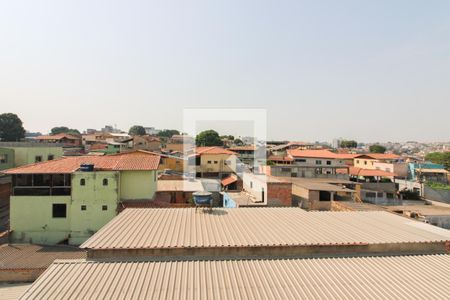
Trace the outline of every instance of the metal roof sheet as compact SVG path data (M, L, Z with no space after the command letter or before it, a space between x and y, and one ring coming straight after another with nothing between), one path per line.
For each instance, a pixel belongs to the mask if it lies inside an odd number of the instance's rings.
M127 209L111 221L84 243L80 248L101 249L158 249L178 247L245 247L313 245L330 245L368 243L368 244L422 242L444 242L450 240L450 231L430 225L408 219L386 212L306 212L299 208L266 208L214 209L209 213L196 212L195 208L171 208L169 209Z
M128 261L112 262L78 261L57 261L24 293L21 299L445 299L449 298L450 277L447 272L450 268L450 255L423 255L418 256L366 257L305 259L202 260L180 261Z
M56 259L67 259L86 258L86 252L74 247L66 246L45 246L26 244L13 244L11 245L5 244L0 247L0 270L25 269L41 269L46 268Z

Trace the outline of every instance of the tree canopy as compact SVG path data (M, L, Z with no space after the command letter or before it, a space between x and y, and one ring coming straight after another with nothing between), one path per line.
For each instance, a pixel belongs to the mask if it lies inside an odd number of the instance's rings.
M428 153L425 157L425 159L434 163L444 165L444 166L446 169L450 169L450 152L431 152L433 153Z
M174 135L178 135L181 133L177 130L171 129L163 129L165 130L161 130L158 134L159 137L171 138Z
M25 134L25 130L22 122L20 118L16 114L10 113L4 113L0 115L0 139L3 141L18 141L23 138L24 138Z
M144 135L146 134L145 129L143 126L139 125L136 125L132 126L129 130L129 135Z
M240 146L244 145L243 141L240 139L238 138L234 140L234 144L238 146Z
M376 144L377 145L372 145L369 147L369 151L372 153L384 153L386 152L386 148L384 146Z
M233 141L235 139L233 135L223 135L219 137L223 140L228 140Z
M222 146L223 144L218 133L216 131L212 130L201 131L195 138L196 144L198 146Z
M357 146L357 142L353 140L342 140L339 145L342 148L356 148Z
M51 130L51 135L54 135L64 133L69 134L80 135L80 132L76 129L71 129L65 126L61 126L57 127L53 127Z

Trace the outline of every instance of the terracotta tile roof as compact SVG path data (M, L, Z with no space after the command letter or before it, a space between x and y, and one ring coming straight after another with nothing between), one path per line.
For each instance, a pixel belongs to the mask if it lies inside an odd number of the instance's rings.
M195 154L200 156L204 154L221 154L236 155L237 153L223 148L221 147L215 146L213 147L199 147L195 148Z
M103 156L85 156L67 157L54 160L37 163L3 171L6 174L55 174L72 173L78 170L81 164L94 164L96 170L111 170L115 171L136 170L155 170L159 167L160 158L159 156L146 154L126 153L122 154Z
M389 153L367 153L363 154L360 154L355 157L361 157L366 156L373 159L381 159L379 160L388 159L399 159L400 157L400 156L395 154Z
M70 134L60 133L62 134L50 135L45 135L34 137L34 139L39 140L59 140L63 139L78 140L82 138L71 134Z
M272 161L292 161L295 160L291 157L287 156L282 157L284 156L278 156L272 155L267 158L267 160Z
M351 166L350 168L349 166L349 172L348 174L353 176L376 177L393 177L398 175L395 173L387 172L382 170L372 169L365 169ZM343 174L347 174L346 170L344 169L338 169L337 172Z
M295 149L291 150L286 151L290 156L295 157L316 158L318 158L339 159L339 155L328 150L302 150Z
M221 180L221 184L224 186L230 185L231 184L238 181L237 176L233 175L231 175Z
M257 148L253 145L248 145L250 146L238 146L230 147L229 150L232 151L255 151L256 149Z

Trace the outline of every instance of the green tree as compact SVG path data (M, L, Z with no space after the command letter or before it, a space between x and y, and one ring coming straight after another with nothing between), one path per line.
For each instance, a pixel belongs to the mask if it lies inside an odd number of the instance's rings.
M64 133L69 134L80 135L80 132L76 129L71 129L65 126L58 126L60 127L56 127L52 128L50 134L53 135Z
M25 130L22 122L19 117L15 114L11 113L4 113L0 115L0 140L5 141L18 141L23 138L24 138L25 134Z
M240 146L244 145L243 141L240 139L238 138L234 140L234 144L238 146Z
M223 140L226 139L232 141L235 139L233 135L224 135L222 136L219 137Z
M339 145L342 148L356 148L357 146L357 142L353 140L342 140Z
M212 130L207 130L201 132L197 135L195 140L197 146L222 146L223 144L218 133L216 131Z
M163 129L165 130L161 130L158 134L159 137L171 138L174 135L178 135L181 133L177 130L171 129Z
M383 146L376 144L377 145L373 145L369 147L369 151L372 153L384 153L386 152L386 148Z
M438 164L445 165L443 166L447 169L450 169L450 151L446 152L436 152L428 153L425 157L426 160Z
M143 126L139 125L136 125L132 126L129 130L129 135L144 135L146 134L145 129Z

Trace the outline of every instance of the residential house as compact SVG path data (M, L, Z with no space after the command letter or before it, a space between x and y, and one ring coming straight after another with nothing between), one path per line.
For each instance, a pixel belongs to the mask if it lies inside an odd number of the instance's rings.
M256 146L252 145L247 145L249 146L236 146L228 148L228 150L235 152L240 161L248 165L253 165L255 156Z
M314 210L327 211L332 210L333 203L339 201L360 201L359 193L360 185L351 181L339 179L317 178L289 178L283 177L283 180L292 183L292 194L294 205L309 210Z
M237 156L235 152L216 146L212 147L196 147L189 155L189 172L196 174L196 177L207 178L213 178L222 179L237 171Z
M345 159L339 154L337 154L328 150L299 150L296 149L292 150L287 150L287 158L284 157L283 160L291 163L286 163L286 165L276 165L271 166L271 175L275 176L290 177L317 178L341 178L346 179L345 175L339 174L336 170L343 169L348 169ZM277 160L270 160L275 162Z
M76 245L81 243L98 230L117 214L118 205L122 202L139 200L144 201L149 201L154 197L157 186L157 171L161 157L137 152L105 156L88 156L68 157L7 170L2 173L12 176L12 185L10 201L10 226L12 242L19 242L45 244L54 244L65 242Z
M409 163L407 167L408 169L408 179L412 181L419 182L435 182L439 183L448 184L448 176L449 172L445 168L443 165L427 162L421 163L418 162L414 163Z
M2 170L34 163L57 159L63 156L63 150L62 145L58 144L48 143L24 142L0 142L0 170Z
M62 144L64 148L65 147L81 147L82 145L82 140L81 136L71 134L61 133L60 134L50 135L43 135L32 138L38 142L45 143L55 143Z
M137 135L132 137L132 146L133 150L140 150L155 151L159 151L161 147L161 142L159 138L154 136L147 135L141 136L137 136Z
M395 154L385 153L367 153L365 154L361 154L354 157L354 166L359 168L366 169L377 169L377 167L376 163L385 163L392 164L398 162L399 162L400 158L401 157ZM378 167L380 167L379 164Z
M223 205L228 208L243 207L263 207L286 206L292 206L292 183L282 180L269 175L261 174L256 174L249 172L244 172L242 175L242 191L229 192L229 190L223 193ZM230 175L233 177L237 179L234 175Z

